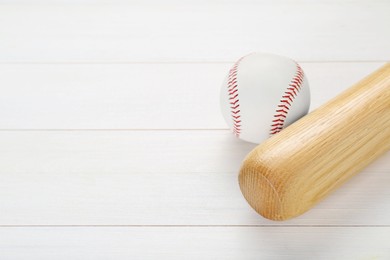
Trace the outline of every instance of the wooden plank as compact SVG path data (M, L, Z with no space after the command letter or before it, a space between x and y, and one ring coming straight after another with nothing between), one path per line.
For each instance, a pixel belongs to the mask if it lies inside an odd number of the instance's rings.
M1 254L4 259L66 259L190 259L307 259L314 258L318 259L344 259L348 260L357 259L390 259L390 253L388 241L390 241L390 227L336 227L332 228L316 227L174 227L102 227L83 227L65 228L57 227L55 228L0 228L0 246Z
M222 131L0 131L0 225L179 225L274 225L279 223L263 219L251 209L243 198L238 186L237 175L242 159L255 146L235 139L227 130ZM290 221L280 223L280 225L390 225L390 193L388 186L390 179L390 152L382 157L312 210L300 217Z
M152 1L112 5L85 2L69 4L60 1L53 5L30 4L4 4L0 6L0 61L5 62L34 62L85 61L112 62L135 61L232 61L245 54L254 51L274 52L289 56L299 60L312 61L326 60L349 61L384 61L390 58L390 35L388 31L390 5L388 1L379 1L355 0L341 3L337 1L302 1L298 3L285 0L271 3L264 1L232 1L223 4L218 1L172 1L168 2Z
M220 85L232 63L201 64L11 64L0 64L0 129L204 129L227 128L220 113L219 100ZM383 63L302 63L310 81L312 98L312 109L315 108L379 67Z

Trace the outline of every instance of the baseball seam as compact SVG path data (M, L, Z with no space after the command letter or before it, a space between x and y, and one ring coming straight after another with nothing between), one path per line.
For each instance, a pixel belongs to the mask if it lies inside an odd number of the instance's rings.
M240 61L245 57L243 57L239 59L229 71L227 89L228 91L229 101L231 112L231 118L233 122L233 126L232 129L234 134L235 134L238 138L241 132L241 119L239 97L238 85L237 80L238 68Z
M292 79L283 95L280 100L275 111L272 122L271 127L270 134L271 136L275 134L280 132L284 127L286 118L294 100L298 94L302 86L303 81L304 73L302 69L299 64L295 62L297 69L296 73Z

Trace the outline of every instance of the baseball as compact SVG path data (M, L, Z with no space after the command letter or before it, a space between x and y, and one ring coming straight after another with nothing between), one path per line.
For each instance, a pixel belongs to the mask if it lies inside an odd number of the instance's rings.
M221 110L225 121L236 136L243 140L254 143L260 143L269 137L276 134L289 125L303 116L307 114L310 104L310 95L309 84L301 67L293 60L285 57L272 54L258 53L253 53L240 58L231 68L222 85L220 98Z

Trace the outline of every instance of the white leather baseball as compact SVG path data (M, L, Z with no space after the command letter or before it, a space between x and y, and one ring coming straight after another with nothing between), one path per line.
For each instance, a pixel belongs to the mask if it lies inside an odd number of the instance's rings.
M222 85L220 99L221 109L225 120L235 135L241 139L249 142L258 143L279 132L286 127L303 116L307 114L310 104L310 92L308 83L303 71L298 63L288 58L272 54L258 53L253 53L239 59L230 70Z

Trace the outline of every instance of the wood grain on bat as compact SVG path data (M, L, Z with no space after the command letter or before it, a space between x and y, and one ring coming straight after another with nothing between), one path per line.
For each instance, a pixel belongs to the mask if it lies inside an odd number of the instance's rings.
M264 217L275 220L285 220L302 214L351 177L357 173L382 154L390 149L390 63L388 63L322 106L258 146L250 152L244 161L239 176L239 183L243 194L251 206Z

